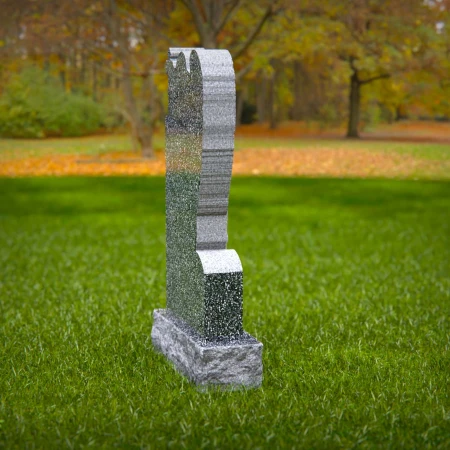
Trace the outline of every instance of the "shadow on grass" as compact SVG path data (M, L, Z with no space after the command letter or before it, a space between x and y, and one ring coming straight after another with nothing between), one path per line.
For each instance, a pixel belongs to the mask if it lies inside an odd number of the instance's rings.
M349 210L357 213L379 216L421 211L446 208L450 192L450 183L445 181L375 180L244 177L235 177L232 182L230 204L232 211L246 209L263 213L286 207L311 207L320 209L321 206ZM164 177L110 177L106 178L82 177L66 177L64 178L40 178L0 179L0 214L9 216L46 215L127 214L164 214Z
M115 178L78 177L50 178L41 178L0 179L0 214L22 216L39 214L40 215L67 215L106 214L164 214L164 178L160 177L151 178L113 177Z

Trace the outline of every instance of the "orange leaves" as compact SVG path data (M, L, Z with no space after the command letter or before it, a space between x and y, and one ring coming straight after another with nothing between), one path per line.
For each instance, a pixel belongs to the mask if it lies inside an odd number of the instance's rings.
M446 161L425 160L408 155L391 154L360 149L336 148L324 146L317 146L301 149L276 148L260 149L250 148L235 152L233 171L234 175L277 175L300 176L353 177L387 177L400 178L420 176L450 176L450 164ZM148 160L136 157L136 154L128 152L117 152L102 155L94 158L88 155L51 155L12 160L0 162L0 176L14 177L21 176L116 176L165 175L164 155L159 152L154 160Z
M442 161L424 160L407 155L391 154L360 149L333 148L323 145L299 150L278 148L264 150L256 149L247 149L236 154L234 161L233 173L245 175L277 175L300 176L350 177L380 177L397 178L413 177L417 175L426 176L444 175ZM447 176L450 175L450 165L447 164Z
M164 156L159 152L154 160L148 160L140 158L136 158L136 154L130 153L118 152L116 153L105 154L100 157L94 157L87 155L48 155L41 157L36 157L4 161L0 162L0 176L16 177L19 176L45 176L52 175L59 176L74 175L99 176L128 175L163 175L165 171Z

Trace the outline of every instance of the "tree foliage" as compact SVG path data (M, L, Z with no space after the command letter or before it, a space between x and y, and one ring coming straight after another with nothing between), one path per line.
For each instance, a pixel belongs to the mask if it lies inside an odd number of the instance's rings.
M317 121L325 125L347 123L347 136L357 137L362 126L372 122L400 119L407 116L450 117L450 0L322 0L263 0L256 2L249 0L74 0L70 2L19 0L15 2L0 0L0 91L5 90L11 73L18 73L24 65L35 64L58 79L63 91L75 95L83 94L115 113L117 121L127 120L136 146L147 156L153 156L152 131L164 121L167 81L163 72L168 46L185 47L228 48L233 55L237 79L237 119L268 121L273 128L282 120Z
M105 121L105 112L101 105L81 93L66 92L57 80L44 71L32 66L11 77L0 98L0 136L10 137L40 138L50 136L79 136L95 132Z

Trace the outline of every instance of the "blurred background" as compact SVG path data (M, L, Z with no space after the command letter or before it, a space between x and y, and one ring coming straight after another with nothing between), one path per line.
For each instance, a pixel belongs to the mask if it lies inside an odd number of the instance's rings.
M0 448L269 448L376 448L449 449L450 441L450 0L0 0ZM262 389L246 392L198 392L153 351L150 335L153 309L165 307L165 202L164 119L167 103L165 63L169 47L227 48L233 56L237 91L237 125L229 210L229 248L237 249L244 269L244 329L264 343L264 381Z
M333 139L345 137L378 140L450 143L450 4L448 0L336 0L263 0L256 2L248 0L79 0L69 1L1 0L0 33L0 138L53 138L52 145L0 140L2 175L27 174L33 166L36 173L70 172L68 160L53 161L54 169L38 169L39 161L29 162L28 169L16 166L18 157L70 154L108 155L104 162L119 159L118 163L139 164L126 170L139 173L162 173L163 165L157 163L157 153L163 150L163 128L167 99L167 80L164 67L169 46L216 48L229 49L234 59L237 87L238 149L293 147L293 140L322 138L322 147L342 148ZM244 162L236 169L246 173L265 173L255 160L254 165ZM306 163L284 153L284 172L290 173L288 167ZM54 138L97 135L97 139L64 141L60 146ZM74 172L96 171L95 167L81 167ZM300 173L313 174L315 169L306 168ZM322 158L313 151L318 166ZM307 141L307 149L318 147ZM377 149L366 145L361 151ZM137 156L155 161L141 161Z

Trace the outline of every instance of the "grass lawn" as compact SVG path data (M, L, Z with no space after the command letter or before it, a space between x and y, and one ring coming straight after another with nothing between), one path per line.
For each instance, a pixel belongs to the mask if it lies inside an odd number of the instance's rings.
M79 154L98 155L103 153L128 151L132 151L132 142L129 135L124 135L108 134L108 135L71 138L37 139L0 139L0 161L18 158L35 157L43 156L51 154ZM154 144L163 148L163 137L159 135Z
M396 142L361 140L297 138L277 136L275 131L273 136L266 137L237 136L235 142L236 150L251 148L265 149L272 148L296 149L300 150L309 149L319 150L324 149L366 150L379 153L391 153L409 155L425 159L450 161L450 145L443 143L430 143ZM131 138L127 135L111 135L96 136L75 138L40 139L0 139L0 161L20 158L45 156L51 154L80 154L97 155L112 152L132 151ZM164 147L164 136L160 133L156 133L154 143L155 149L161 151Z
M238 137L236 140L236 149L239 150L247 148L259 148L263 150L269 148L285 148L302 150L307 149L315 149L319 151L324 148L329 149L344 149L349 151L360 150L367 150L371 152L391 153L405 155L409 155L425 159L438 160L442 160L446 161L450 160L450 145L443 143L427 143L376 141L365 140L329 139L316 139L308 138L304 139L284 138L266 138Z
M151 343L152 309L165 306L164 203L164 178L75 178L0 179L0 447L15 448L114 448L352 448L450 448L450 183L435 181L350 180L267 178L236 178L232 181L229 227L229 247L237 250L243 262L245 329L264 343L264 382L261 390L201 393L173 370L163 357L153 351Z

